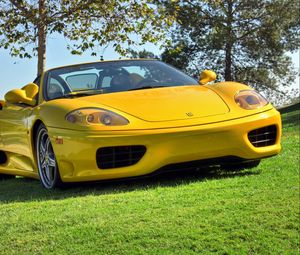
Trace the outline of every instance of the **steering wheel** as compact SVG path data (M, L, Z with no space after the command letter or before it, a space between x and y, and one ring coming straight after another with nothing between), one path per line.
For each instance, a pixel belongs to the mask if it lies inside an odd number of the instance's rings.
M155 79L147 78L141 81L136 84L136 88L138 88L146 86L151 86L159 83L159 81Z

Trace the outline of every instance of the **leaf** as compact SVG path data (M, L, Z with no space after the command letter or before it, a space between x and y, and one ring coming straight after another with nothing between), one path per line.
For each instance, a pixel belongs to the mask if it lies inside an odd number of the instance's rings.
M67 46L67 48L72 54L79 55L83 52L98 47L105 47L110 43L112 43L117 52L124 55L126 52L126 47L142 43L151 42L155 43L166 38L167 31L175 16L164 9L161 1L147 1L143 0L139 1L122 0L114 1L90 0L83 1L75 0L54 1L39 0L39 4L36 4L37 1L27 0L19 1L15 0L10 1L0 0L0 46L6 49L10 49L10 54L14 56L25 57L31 56L28 52L32 51L33 55L39 54L39 59L42 64L43 47L39 49L34 46L38 44L38 40L46 40L54 33L62 34L66 39L74 44L74 47ZM37 37L44 28L45 38ZM44 4L44 8L40 11L38 7ZM132 38L141 38L138 40L132 40ZM45 42L44 47L48 45Z

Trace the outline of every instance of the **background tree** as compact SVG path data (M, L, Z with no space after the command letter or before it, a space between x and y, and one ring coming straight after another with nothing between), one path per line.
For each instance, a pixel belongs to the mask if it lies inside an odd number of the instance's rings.
M146 50L145 49L141 51L136 51L132 49L129 49L127 52L127 57L135 59L160 59L160 56L155 55L154 53Z
M92 55L97 55L96 51L97 47L104 47L113 42L113 46L116 51L121 54L125 54L127 47L137 44L143 44L146 42L156 42L163 38L166 30L164 29L172 23L172 17L167 15L163 6L161 6L159 0L141 0L137 1L127 0L50 0L0 0L0 47L10 50L10 55L22 58L30 58L36 54L38 57L38 75L42 73L45 67L47 38L50 34L57 33L62 34L65 38L71 42L68 47L72 54L80 54L88 49L92 49ZM139 41L132 41L132 36L137 34L139 37Z
M229 0L219 1L179 0L175 7L169 0L165 2L170 12L180 9L177 18L177 24L172 31L172 46L167 48L162 55L163 60L185 70L192 75L203 69L213 69L220 75L218 79L224 79L228 81L235 80L246 83L259 90L263 90L269 93L275 93L283 97L285 93L280 92L280 86L288 86L294 81L296 72L293 67L291 59L286 53L298 50L300 46L300 25L299 0L264 0L260 1L254 0Z

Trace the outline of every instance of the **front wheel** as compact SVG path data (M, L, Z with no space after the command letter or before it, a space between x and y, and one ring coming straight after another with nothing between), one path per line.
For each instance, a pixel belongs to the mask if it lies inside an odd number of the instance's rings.
M13 175L0 174L0 180L3 180L12 179L16 177Z
M36 154L38 170L39 175L41 183L45 189L53 189L56 187L61 186L62 182L61 180L57 163L51 142L46 128L42 123L38 129L36 137Z

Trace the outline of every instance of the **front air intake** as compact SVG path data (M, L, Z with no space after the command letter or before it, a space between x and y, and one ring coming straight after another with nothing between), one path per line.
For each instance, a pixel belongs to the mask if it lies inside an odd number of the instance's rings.
M138 145L135 145L131 146L122 146L106 147L100 148L97 150L96 157L97 164L100 169L109 169L130 166L136 164L144 155L146 151L146 147L144 146Z
M275 125L271 125L271 126L264 127L262 128L256 129L248 133L248 138L252 145L256 147L262 147L274 145L276 142L277 132L277 128Z
M7 157L5 153L6 152L0 151L0 164L5 164L7 161Z

